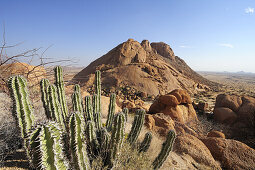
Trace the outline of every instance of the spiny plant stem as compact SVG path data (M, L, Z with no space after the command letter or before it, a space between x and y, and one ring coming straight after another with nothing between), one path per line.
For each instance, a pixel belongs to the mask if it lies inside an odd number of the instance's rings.
M83 131L84 133L84 128L82 125L81 118L80 120L79 114L74 113L70 116L69 120L69 124L70 142L70 146L72 157L72 161L74 165L75 169L82 169L87 170L85 169L90 169L90 164L89 159L87 153L87 148L84 142L85 139L84 138Z
M56 86L54 85L49 85L47 89L48 95L48 106L49 106L48 110L50 111L50 116L51 114L52 120L53 120L59 123L64 130L66 129L66 125L63 113L61 110L59 102L57 96L56 90Z
M135 143L141 131L142 127L144 123L145 115L145 111L141 109L142 110L137 110L134 119L131 130L128 136L127 140L132 146Z
M57 92L59 101L61 108L62 111L64 116L64 118L65 120L68 115L68 110L66 102L65 92L64 87L63 75L63 71L62 67L58 66L54 68L55 76L55 80L56 80L55 84L57 88Z
M106 123L106 127L108 131L111 131L112 127L112 123L114 118L115 111L116 99L116 94L112 93L110 97L110 102L108 110L108 114Z
M86 121L94 121L93 114L92 105L91 101L91 97L90 96L86 96L85 99L85 117Z
M139 147L138 151L140 152L138 153L143 152L147 152L148 148L149 149L152 139L152 133L151 132L147 132L145 135L145 136L142 142Z
M163 163L167 158L173 147L173 144L176 137L175 131L171 130L168 133L165 141L162 145L162 146L161 150L159 154L153 162L153 164L152 164L154 168L155 169L159 169L162 165Z
M47 79L42 79L40 82L41 93L41 97L44 109L45 109L45 114L48 119L52 119L50 114L48 101L48 96L47 89L50 84L49 80Z
M129 111L128 108L123 108L122 112L123 112L125 116L125 120L127 123L128 115Z
M13 108L12 112L17 124L21 134L21 137L25 139L27 137L28 133L29 129L30 130L34 123L34 116L32 106L30 101L28 92L27 87L27 83L25 79L21 76L14 76L9 79L9 88L11 96L13 103Z
M44 125L41 125L34 130L32 132L29 139L30 141L29 150L31 158L32 167L36 169L61 169L66 170L70 169L70 166L68 161L65 157L64 150L62 142L61 134L61 130L58 126L58 124L53 122L50 122Z
M99 153L99 144L97 140L96 131L95 127L94 126L94 122L90 121L88 121L86 125L85 133L86 135L87 144L89 152L90 158L93 159L97 157Z
M98 103L97 101L98 105L97 103L98 107L98 110L94 112L102 113L101 112L101 108L102 110L101 105L101 73L98 69L95 73L96 79L95 83L96 87L96 94L98 97L97 99Z

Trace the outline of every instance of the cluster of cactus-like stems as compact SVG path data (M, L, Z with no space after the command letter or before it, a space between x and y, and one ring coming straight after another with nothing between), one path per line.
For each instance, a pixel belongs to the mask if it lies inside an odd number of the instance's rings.
M21 133L21 137L24 138L24 142L28 157L30 160L32 168L41 169L91 169L91 164L93 160L100 156L103 160L103 164L107 169L111 169L114 165L119 152L124 140L125 132L125 127L128 117L128 109L124 107L123 112L115 114L116 95L111 93L106 124L104 127L101 119L102 108L101 107L101 75L100 71L96 71L95 75L95 95L91 96L86 96L83 103L79 85L74 85L74 92L72 96L73 113L69 114L64 90L63 69L59 66L54 69L56 82L52 84L46 79L41 80L40 86L41 88L43 106L45 110L45 114L49 122L34 126L34 116L32 106L29 99L26 80L20 76L14 76L9 79L9 87L13 102L13 114L16 119L17 124ZM145 110L137 110L131 129L126 140L132 147L137 140L143 126L145 117ZM175 131L170 131L162 147L161 151L152 164L154 169L158 169L163 163L171 151L175 137ZM145 134L144 139L138 148L138 152L146 152L150 146L153 135L149 132Z

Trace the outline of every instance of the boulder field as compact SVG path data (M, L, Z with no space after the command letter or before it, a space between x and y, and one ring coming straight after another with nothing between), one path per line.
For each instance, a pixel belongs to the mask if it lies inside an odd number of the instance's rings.
M199 121L193 107L189 94L184 90L176 89L165 95L158 96L150 107L145 120L145 125L149 130L153 131L163 137L166 135L169 130L174 129L177 134L171 159L176 160L181 157L182 161L185 161L189 169L255 169L255 151L254 149L239 141L231 139L226 139L225 134L219 131L213 130L206 135L200 134L187 126L187 123ZM253 99L249 97L242 97L223 95L218 95L214 112L215 120L224 123L228 123L232 124L239 121L245 123L248 127L251 120L247 121L242 115L250 116L248 113L253 113ZM170 165L177 169L181 166L176 162ZM232 114L236 115L233 118ZM242 118L238 119L240 115Z

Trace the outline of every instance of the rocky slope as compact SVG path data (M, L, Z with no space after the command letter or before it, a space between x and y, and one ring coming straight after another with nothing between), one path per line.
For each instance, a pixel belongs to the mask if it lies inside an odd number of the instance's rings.
M119 45L107 53L90 64L84 69L76 75L74 76L73 81L77 82L86 87L92 86L94 79L94 74L95 70L101 70L102 74L102 84L104 88L121 87L119 88L128 87L134 87L137 91L142 92L146 95L151 95L155 96L159 94L164 94L174 89L181 88L188 90L191 93L195 92L197 87L203 84L203 87L211 86L216 84L209 81L198 74L189 67L183 60L176 56L170 46L162 42L150 44L148 40L145 40L140 43L132 39L130 39Z

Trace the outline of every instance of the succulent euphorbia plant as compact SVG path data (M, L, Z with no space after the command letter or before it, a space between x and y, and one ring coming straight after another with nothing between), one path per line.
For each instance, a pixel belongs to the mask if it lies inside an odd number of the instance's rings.
M34 115L31 103L29 99L26 80L21 76L14 76L9 79L9 87L13 102L13 115L21 132L21 136L24 140L27 155L31 163L31 167L38 169L91 169L91 162L98 157L102 158L104 166L110 169L114 166L116 158L125 139L125 126L128 116L128 109L124 108L122 112L115 114L116 95L111 93L106 124L104 128L101 119L101 92L100 71L96 71L96 79L95 83L96 89L96 94L92 97L86 96L83 102L80 92L80 85L74 85L74 92L72 96L73 113L70 113L67 108L63 79L63 69L59 66L55 68L55 85L51 85L47 79L41 80L41 88L43 105L48 122L34 125ZM137 110L131 130L126 140L130 145L134 146L144 124L145 114L145 110ZM170 131L167 136L166 140L163 145L161 151L152 164L154 169L158 169L163 163L169 154L173 146L175 135L175 131ZM152 138L152 133L147 132L137 151L142 152L146 152L150 146Z

